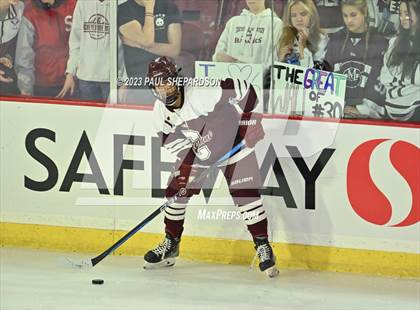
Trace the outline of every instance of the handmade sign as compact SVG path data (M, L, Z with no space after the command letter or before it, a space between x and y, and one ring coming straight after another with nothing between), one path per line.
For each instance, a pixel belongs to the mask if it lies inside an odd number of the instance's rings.
M308 116L320 118L342 118L344 105L346 86L346 78L344 75L332 72L323 71L312 68L307 68L284 63L276 62L272 68L272 82L268 107L268 112L274 114L297 115Z

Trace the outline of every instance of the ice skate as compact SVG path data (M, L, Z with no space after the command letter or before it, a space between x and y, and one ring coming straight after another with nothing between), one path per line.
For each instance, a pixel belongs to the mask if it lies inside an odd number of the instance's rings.
M260 271L264 272L271 278L278 276L279 272L275 264L275 256L267 238L263 237L263 238L256 237L254 239L256 254L260 260L259 267Z
M145 269L155 269L165 267L170 267L174 265L176 259L179 255L179 248L180 238L174 238L168 234L167 234L163 242L161 243L155 248L147 252L144 256L145 263L143 267Z

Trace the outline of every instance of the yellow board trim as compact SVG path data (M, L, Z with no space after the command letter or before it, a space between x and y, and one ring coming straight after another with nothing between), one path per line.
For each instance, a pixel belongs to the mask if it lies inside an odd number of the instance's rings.
M282 269L306 269L320 271L346 272L366 274L415 278L420 278L420 254L366 250L279 243L273 243L273 248L276 254L278 266ZM59 250L72 252L91 253L99 254L123 236L126 232L99 229L11 223L0 222L0 246L26 247L40 249ZM184 236L181 245L181 257L190 260L229 264L249 264L255 254L251 241L219 239L215 238ZM136 255L141 256L149 249L153 247L162 240L162 235L156 234L139 232L127 241L121 248L116 251L116 255Z

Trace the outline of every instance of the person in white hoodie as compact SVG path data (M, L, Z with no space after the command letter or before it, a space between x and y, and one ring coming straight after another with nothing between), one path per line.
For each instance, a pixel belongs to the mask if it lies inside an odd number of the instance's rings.
M232 17L227 23L225 29L220 37L213 56L213 61L222 62L237 62L259 64L263 64L268 67L272 61L272 57L277 61L276 52L276 45L279 38L283 23L281 19L267 6L270 1L258 0L246 0L248 9L244 9L240 15Z
M107 101L110 89L110 24L110 0L78 0L73 15L73 21L69 41L69 58L67 63L66 78L64 85L58 96L63 98L69 91L72 95L76 88L76 76L78 80L78 86L80 94L80 99L99 101ZM119 77L125 77L125 70L122 59L119 59Z

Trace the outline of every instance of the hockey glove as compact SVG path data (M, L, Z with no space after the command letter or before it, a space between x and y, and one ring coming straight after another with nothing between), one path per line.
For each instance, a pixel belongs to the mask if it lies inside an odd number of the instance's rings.
M191 197L196 194L199 194L201 189L198 184L194 183L194 179L198 176L199 172L197 169L190 165L185 164L181 164L177 171L175 171L174 175L174 179L176 183L177 192L178 191L182 197Z
M262 114L258 113L247 112L242 114L241 120L239 122L239 132L240 136L244 139L247 147L253 148L256 144L258 142L264 138L265 134L262 124Z

